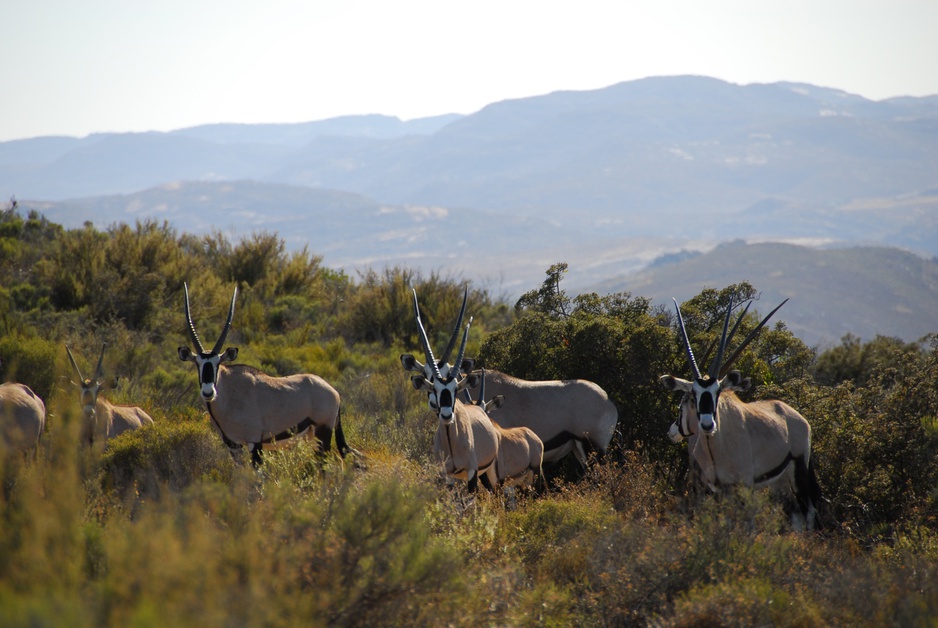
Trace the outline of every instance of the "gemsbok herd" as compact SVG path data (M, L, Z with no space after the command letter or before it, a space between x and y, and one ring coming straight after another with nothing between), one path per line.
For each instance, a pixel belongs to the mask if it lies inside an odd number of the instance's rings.
M528 381L494 370L476 369L474 360L464 355L473 319L465 320L468 296L466 288L453 331L438 358L434 353L421 314L416 290L412 291L414 315L424 363L409 353L399 357L416 390L425 392L430 408L438 420L432 448L448 481L463 480L471 494L481 485L491 491L519 484L545 486L543 467L571 455L586 470L590 455L601 457L607 452L618 422L618 411L602 388L587 380ZM731 368L742 352L783 303L766 315L727 359L723 359L748 309L748 303L730 330L733 303L728 305L716 353L705 374L698 367L679 306L674 300L678 326L692 379L663 375L658 380L668 390L683 393L669 436L677 443L686 439L689 460L704 485L713 493L736 486L777 488L791 498L793 528L815 530L821 494L811 453L811 427L803 416L777 399L745 403L735 395L750 388L750 380ZM333 438L340 457L357 452L347 444L341 423L341 397L334 387L318 375L302 374L274 377L247 365L235 364L239 348L224 346L234 318L237 291L235 286L221 334L210 350L205 349L193 323L187 283L184 287L184 318L191 345L178 347L178 359L195 364L200 395L212 425L236 459L246 450L255 466L262 465L262 451L291 445L299 438L314 439L320 452L329 452ZM115 387L117 379L104 377L104 344L91 377L85 378L68 344L65 351L77 378L82 418L80 441L90 446L153 423L153 419L140 407L112 404L100 392ZM35 452L45 427L46 409L43 400L22 383L0 384L1 452Z

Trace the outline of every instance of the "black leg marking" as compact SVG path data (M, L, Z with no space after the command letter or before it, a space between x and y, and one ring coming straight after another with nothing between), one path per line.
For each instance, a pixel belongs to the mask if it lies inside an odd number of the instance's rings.
M335 436L336 446L341 457L345 457L351 450L346 441L341 421L341 408L340 408L336 419Z
M485 488L491 492L495 492L496 487L494 487L489 479L487 474L482 474L480 480L484 488ZM478 473L475 477L479 477Z
M314 434L319 442L319 448L321 452L328 452L331 447L332 429L327 426L324 425L320 426L316 426Z

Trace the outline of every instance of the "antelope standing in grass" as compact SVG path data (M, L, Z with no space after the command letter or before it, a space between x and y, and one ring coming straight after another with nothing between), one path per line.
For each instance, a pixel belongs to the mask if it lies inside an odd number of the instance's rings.
M7 382L0 385L0 434L2 438L0 445L3 452L28 452L37 449L45 425L46 411L44 403L28 386L18 383Z
M572 452L585 470L589 453L605 454L613 436L618 419L618 412L604 390L595 383L585 380L526 381L498 371L486 371L486 387L494 397L502 396L509 401L501 407L494 407L490 413L493 420L506 428L528 427L539 437L544 447L544 462L555 462ZM481 373L477 371L469 374L469 389L479 389L481 382Z
M184 346L178 348L179 359L196 364L201 394L213 423L234 457L246 445L256 466L261 464L261 449L275 449L290 443L293 437L317 438L321 451L329 452L333 433L339 454L343 457L352 450L346 442L341 422L340 395L327 381L314 374L297 374L281 377L270 376L250 366L225 364L237 359L238 349L231 346L222 352L233 318L237 292L235 287L226 321L217 342L209 352L204 349L191 318L188 289L185 284L185 313L188 331L196 352Z
M817 507L821 499L821 491L816 479L814 462L811 457L811 428L805 418L784 402L769 400L744 403L734 393L749 389L751 381L730 368L745 347L784 302L767 315L724 364L723 355L747 310L742 312L731 333L727 334L733 303L728 307L716 356L705 376L700 373L687 334L680 309L675 299L678 321L693 380L686 380L666 374L658 380L670 391L683 391L678 420L671 430L672 440L689 437L689 454L698 467L704 482L715 492L722 486L742 485L755 488L768 487L786 488L794 495L797 508L791 515L794 528L813 530L817 522Z
M68 357L78 378L77 382L71 383L80 389L80 398L84 419L80 431L80 441L92 446L95 441L104 442L130 430L134 430L153 423L152 418L141 408L129 405L114 405L100 394L102 390L115 388L117 384L116 377L106 378L102 367L106 344L104 343L93 375L90 379L83 376L70 349L66 343Z
M468 295L467 288L453 334L439 361L434 356L420 316L416 292L414 290L414 308L418 331L427 362L423 365L410 354L401 355L401 362L405 370L417 373L411 377L414 389L427 391L430 407L440 420L434 441L434 451L443 460L445 472L449 477L466 481L470 492L476 492L480 476L484 486L492 490L501 485L519 484L533 479L533 474L540 473L543 447L535 433L525 429L504 429L491 420L486 413L488 406L480 395L478 403L463 403L457 395L468 384L461 369L471 370L473 361L463 358L471 322L466 327L454 366L448 363L462 324Z
M542 470L544 447L543 443L533 430L526 427L507 428L500 425L496 420L492 419L497 435L496 475L500 485L508 486L534 484L536 479L544 480ZM502 395L498 395L485 402L485 372L482 368L478 400L474 403L482 408L491 419L491 411L501 407L506 400Z
M427 392L430 409L437 415L439 422L434 439L434 452L442 461L447 477L466 481L469 492L474 493L477 489L480 476L483 476L483 485L493 490L498 482L495 467L498 450L498 435L495 427L481 406L474 404L465 404L456 397L466 383L460 369L463 364L465 346L469 330L467 325L454 367L448 363L463 321L468 295L467 288L453 333L439 361L434 357L420 314L415 289L413 293L415 315L421 344L426 358L426 364L422 364L411 354L401 354L401 362L405 370L418 373L410 377L414 389Z

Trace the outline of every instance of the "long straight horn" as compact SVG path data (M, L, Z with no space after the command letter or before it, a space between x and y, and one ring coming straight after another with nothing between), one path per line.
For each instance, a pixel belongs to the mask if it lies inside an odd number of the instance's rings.
M84 382L84 379L80 370L67 344L66 343L66 348L69 359L81 382Z
M466 326L454 367L456 374L460 374L469 332L473 319L471 316L468 323ZM482 398L480 394L480 399Z
M710 367L708 374L711 379L718 378L724 353L728 340L728 335L729 321L731 316L733 305L731 296L727 309L720 342L717 354Z
M692 351L682 316L681 311L676 299L672 298L675 305L679 325L687 355L694 379L700 379L701 377L700 372Z
M751 299L746 305L733 327L730 331L726 341L726 346L729 346L736 333L752 302ZM707 363L713 350L715 349L720 339L714 338L715 339L711 342L701 360L703 363Z
M485 407L485 370L483 367L481 370L480 389L479 387L478 405Z
M204 349L202 344L193 324L190 311L189 296L187 284L184 281L185 301L185 312L188 330L195 347L200 354L205 354Z
M415 318L417 323L420 340L424 351L427 365L431 366L437 379L442 379L442 374L440 373L439 366L434 357L420 314L416 290L413 289L414 304Z
M103 343L102 348L96 368L95 373L94 379L97 381L102 379L104 374L103 371L103 357L105 352L106 344L107 343Z
M718 375L721 379L730 371L733 364L739 357L743 351L755 337L761 329L768 321L776 311L782 307L789 299L786 298L783 302L774 308L748 335L734 352L727 360L720 370Z
M236 284L232 297L226 322L220 336L213 349L211 354L219 354L222 350L229 330L232 323L237 293L237 286Z
M452 335L443 353L440 358L438 365L440 367L448 363L451 354L456 342L460 329L461 329L467 305L468 293L468 286L465 287L464 298L462 304ZM459 361L456 362L457 369L459 365Z

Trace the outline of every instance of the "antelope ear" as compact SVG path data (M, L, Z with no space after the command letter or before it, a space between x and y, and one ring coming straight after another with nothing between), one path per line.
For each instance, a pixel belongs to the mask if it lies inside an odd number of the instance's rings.
M463 381L466 381L469 388L479 388L481 381L481 372L467 372L467 373Z
M228 347L222 355L219 363L225 362L229 362L234 361L237 357L239 351L237 347Z
M415 390L421 390L430 389L431 387L429 383L423 375L412 375L411 378L411 382Z
M400 358L403 368L407 371L423 373L423 365L411 354L402 354Z
M475 360L472 358L465 358L459 366L460 372L466 374L470 373L474 370Z
M184 346L180 346L177 350L180 360L185 361L193 361L196 359L189 348Z
M733 370L728 373L721 382L721 388L725 390L731 390L741 392L748 390L751 384L751 378L743 378L740 372L736 370Z
M679 443L684 440L684 436L680 432L679 426L677 420L670 425L668 435L671 441L675 443Z
M104 380L100 385L100 387L107 390L117 388L118 384L118 376L114 376Z
M505 399L504 395L497 395L490 400L490 401L486 403L486 412L487 410L500 408L504 405Z
M687 392L693 389L693 383L687 380L677 378L671 375L664 375L659 378L659 382L667 389L671 391L680 391Z

